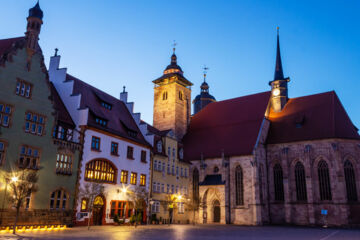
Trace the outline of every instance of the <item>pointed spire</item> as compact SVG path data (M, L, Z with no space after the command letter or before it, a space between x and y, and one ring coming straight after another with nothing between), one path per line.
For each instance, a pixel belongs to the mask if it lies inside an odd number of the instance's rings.
M280 50L279 35L279 27L277 27L277 46L276 61L275 72L274 76L274 80L283 80L284 78L283 70L282 65Z
M38 0L36 4L33 8L29 9L29 17L35 17L40 19L41 21L43 18L43 12L40 7L39 2Z
M171 64L177 64L177 57L175 53L176 49L176 45L177 45L176 41L174 39L174 43L172 44L173 48L173 53L171 57Z

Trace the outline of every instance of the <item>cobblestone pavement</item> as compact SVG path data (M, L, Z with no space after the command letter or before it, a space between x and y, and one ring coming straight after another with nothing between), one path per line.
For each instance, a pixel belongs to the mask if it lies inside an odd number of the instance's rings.
M153 240L157 239L178 240L198 240L202 239L219 240L235 239L244 240L259 240L263 239L270 240L285 240L289 239L294 240L333 240L337 239L346 240L360 240L360 229L331 229L313 228L297 227L265 226L257 227L226 225L198 225L194 226L190 225L150 225L148 226L140 226L136 228L127 226L97 226L93 227L88 231L86 227L79 227L53 232L19 233L18 235L6 234L1 234L0 239L20 239L24 240L31 239L110 239L119 239L124 240L129 239L133 240L142 239Z

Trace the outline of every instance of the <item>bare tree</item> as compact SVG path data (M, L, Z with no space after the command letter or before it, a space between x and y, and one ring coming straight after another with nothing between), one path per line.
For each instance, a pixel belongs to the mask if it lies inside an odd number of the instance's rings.
M31 193L35 193L38 189L36 184L38 180L37 172L33 170L24 169L17 172L6 173L5 179L9 184L9 189L10 195L8 199L12 205L16 208L16 215L13 228L13 234L17 233L16 232L16 228L18 220L21 207L23 207L26 199Z
M80 188L79 197L81 199L86 199L87 201L89 213L88 224L88 231L90 228L90 222L92 217L94 201L97 196L105 194L104 193L104 188L103 184L92 182L88 183L85 183L83 187Z
M148 192L147 192L145 187L139 186L137 186L132 189L133 190L129 190L128 189L127 194L131 200L134 204L135 211L135 215L137 215L139 211L142 212L146 209L146 204L148 197Z

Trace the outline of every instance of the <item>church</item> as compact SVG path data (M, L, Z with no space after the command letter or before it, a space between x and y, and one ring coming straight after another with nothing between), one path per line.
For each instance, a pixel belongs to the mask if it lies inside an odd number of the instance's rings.
M154 92L154 111L153 126L161 131L172 129L177 139L183 145L184 157L183 161L191 163L190 176L191 180L192 206L195 206L194 221L200 223L240 224L245 225L280 224L349 226L360 224L360 206L358 197L360 192L360 136L334 91L294 98L289 98L288 93L289 78L284 76L281 59L279 37L278 33L274 80L269 82L269 91L217 102L209 92L209 86L206 82L205 75L200 94L194 98L194 114L190 117L191 107L190 103L192 83L186 79L174 53L171 58L171 63L165 70L163 76L153 81L155 85Z

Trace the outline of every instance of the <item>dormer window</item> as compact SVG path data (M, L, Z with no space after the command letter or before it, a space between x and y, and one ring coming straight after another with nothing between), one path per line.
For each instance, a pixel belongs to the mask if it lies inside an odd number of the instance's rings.
M101 102L101 106L109 110L113 109L112 108L112 105L103 101Z
M96 123L104 127L106 127L108 122L107 120L97 117L95 119Z
M162 141L159 140L157 143L157 150L160 154L162 151Z

